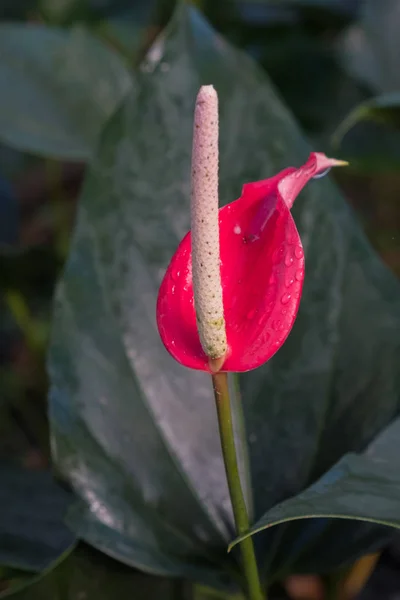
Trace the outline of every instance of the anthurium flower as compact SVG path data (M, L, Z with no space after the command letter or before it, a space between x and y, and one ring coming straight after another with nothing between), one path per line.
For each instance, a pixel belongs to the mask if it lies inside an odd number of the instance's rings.
M347 163L326 157L323 153L312 153L306 163L298 169L290 167L271 178L244 185L239 199L221 208L218 212L220 285L222 292L223 316L212 323L224 325L222 340L216 338L216 344L222 343L223 351L218 367L222 371L242 372L256 368L271 358L283 344L291 330L298 311L305 272L304 255L301 239L290 211L297 196L309 180L321 176L332 167ZM167 269L160 288L157 304L157 323L161 338L168 352L181 364L190 368L212 372L210 357L215 358L199 335L199 306L196 314L193 289L192 236L190 231L181 242ZM193 234L199 232L193 228L193 223L205 223L204 214L200 211L198 220L192 221ZM212 315L218 315L218 291ZM213 257L211 251L203 254L207 259L209 253L211 270ZM207 177L215 177L215 172L206 169ZM200 138L200 148L205 148L204 139ZM204 277L213 277L212 273L203 273ZM215 139L210 146L213 151Z

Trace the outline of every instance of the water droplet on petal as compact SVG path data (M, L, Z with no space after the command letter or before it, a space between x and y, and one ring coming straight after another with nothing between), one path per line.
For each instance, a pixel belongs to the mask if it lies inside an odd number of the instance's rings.
M290 250L286 253L285 260L285 264L288 268L292 264L294 259L293 258L292 253Z
M272 327L275 331L279 331L281 328L281 321L279 320L277 320L272 322Z
M286 304L290 301L291 297L291 294L287 293L281 297L281 303L285 305Z
M235 225L233 229L234 233L238 235L241 234L241 229L240 225Z
M285 281L285 286L289 288L290 287L291 287L294 282L294 278L292 276L288 276Z
M179 270L177 271L172 271L171 276L174 282L175 280L175 283L178 279L180 275L180 271Z
M280 246L279 248L275 250L272 259L273 263L280 263L284 255L285 250L284 247L285 246Z
M304 252L301 246L297 246L295 249L295 255L297 259L301 259L304 255Z
M304 270L302 269L298 269L295 274L295 277L297 281L302 281L304 277Z
M312 179L319 179L323 177L328 174L331 169L329 166L328 168L321 172L314 175Z

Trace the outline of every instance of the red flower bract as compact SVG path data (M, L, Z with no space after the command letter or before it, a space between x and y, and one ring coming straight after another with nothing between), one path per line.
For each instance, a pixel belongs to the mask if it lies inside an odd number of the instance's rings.
M304 277L304 253L300 237L290 211L296 197L309 180L341 162L319 153L312 153L306 164L298 169L288 168L272 178L244 185L240 198L219 210L221 274L228 349L221 371L242 372L256 368L272 357L285 341L294 323L300 301ZM168 267L160 288L157 305L157 322L161 338L168 352L181 364L194 369L210 371L209 359L202 349L197 328L192 283L191 260L191 237L189 232L181 242Z

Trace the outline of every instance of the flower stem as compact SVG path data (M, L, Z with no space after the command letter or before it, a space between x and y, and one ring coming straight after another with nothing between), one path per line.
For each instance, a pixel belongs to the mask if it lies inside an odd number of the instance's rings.
M238 535L247 532L250 526L247 510L241 485L232 424L232 416L227 374L220 372L212 375L212 379L217 410L221 443L230 496ZM244 570L249 600L265 600L261 587L252 538L250 537L240 542Z

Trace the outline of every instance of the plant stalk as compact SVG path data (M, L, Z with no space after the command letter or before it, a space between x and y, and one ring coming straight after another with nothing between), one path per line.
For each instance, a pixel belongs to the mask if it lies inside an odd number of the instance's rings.
M238 535L242 535L249 530L250 524L240 478L233 431L231 406L229 394L227 373L218 372L212 375L212 379L216 404L222 450L235 523ZM260 582L252 538L250 537L240 542L240 546L249 600L265 600L266 596L263 594Z

